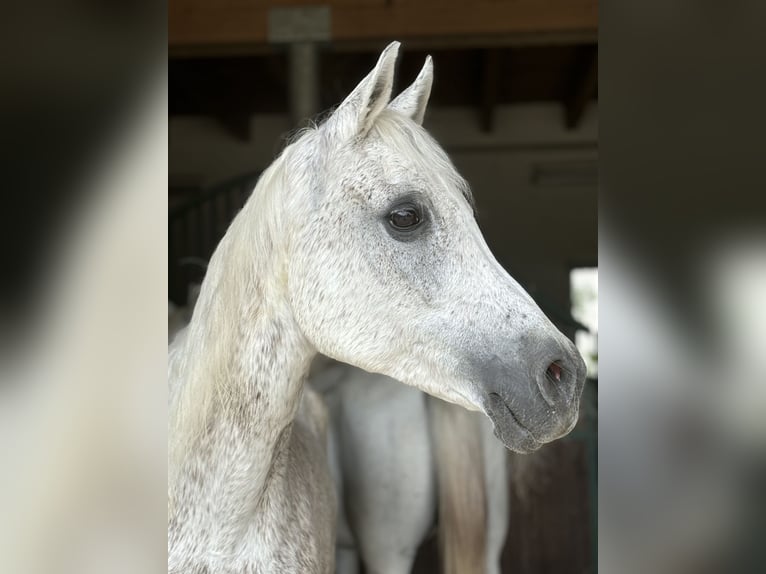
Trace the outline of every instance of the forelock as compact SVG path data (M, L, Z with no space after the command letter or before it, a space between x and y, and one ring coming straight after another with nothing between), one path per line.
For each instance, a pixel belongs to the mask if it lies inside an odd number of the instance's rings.
M385 145L397 150L410 161L414 163L420 173L426 173L438 179L442 180L446 189L451 192L458 192L474 210L475 206L473 195L469 184L457 171L446 153L436 141L418 124L399 112L391 110L384 110L377 119L370 133L372 137L379 137Z
M467 201L472 210L476 212L475 200L469 184L457 171L444 150L419 124L397 111L386 109L380 113L370 131L365 137L378 137L387 146L397 150L415 164L416 169L421 173L426 173L443 181L444 187L451 193L457 192ZM312 150L314 154L321 156L339 146L353 145L354 141L348 142L332 141L334 134L322 129L324 122L333 114L331 109L318 115L304 127L294 131L284 138L284 145L281 155L289 148L296 148L305 146L320 147Z

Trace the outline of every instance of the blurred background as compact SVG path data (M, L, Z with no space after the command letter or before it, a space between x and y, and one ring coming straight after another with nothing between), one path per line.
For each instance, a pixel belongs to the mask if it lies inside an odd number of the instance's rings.
M395 93L413 81L428 54L434 58L434 83L424 124L472 186L480 227L499 262L529 291L560 329L579 344L591 371L578 427L565 439L546 446L527 460L512 461L510 529L503 557L503 572L536 574L542 572L596 572L596 433L598 252L597 248L598 139L597 6L595 0L428 2L388 0L304 2L277 1L228 3L173 0L169 12L169 245L168 272L170 301L183 307L205 273L205 264L231 220L251 192L259 174L275 159L289 135L313 118L341 102L374 65L381 50L392 40L402 41ZM437 572L435 536L422 547L414 572Z

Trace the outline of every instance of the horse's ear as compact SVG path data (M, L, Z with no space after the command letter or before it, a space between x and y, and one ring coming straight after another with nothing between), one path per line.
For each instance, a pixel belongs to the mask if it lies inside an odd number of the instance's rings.
M422 125L431 90L433 79L433 67L431 55L427 57L424 65L414 82L389 104L389 108L396 110L408 116L417 123Z
M378 115L390 101L393 85L396 60L400 43L395 40L383 50L374 69L364 78L334 112L328 123L346 135L355 136L363 136L369 131Z

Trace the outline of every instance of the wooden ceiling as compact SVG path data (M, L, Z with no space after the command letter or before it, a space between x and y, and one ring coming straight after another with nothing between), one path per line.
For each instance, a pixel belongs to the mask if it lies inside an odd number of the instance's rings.
M301 39L316 42L320 49L320 103L322 110L338 103L372 67L381 48L391 39L402 40L398 76L401 85L414 79L427 53L434 57L436 76L431 102L432 106L473 106L484 129L491 130L494 107L503 104L536 101L558 101L564 108L564 120L569 127L576 126L588 102L597 96L597 4L595 0L482 0L471 2L452 0L336 0L317 2L310 0L171 0L169 6L170 114L215 116L236 132L245 128L245 118L254 113L284 113L288 107L287 42Z
M311 29L317 39L336 43L363 44L393 38L432 44L457 39L464 43L473 44L492 38L497 42L548 37L574 38L590 36L594 41L597 28L598 6L594 0L421 0L169 0L169 43L172 53L187 50L242 50L255 49L279 40L276 25L280 19L291 13L297 14L304 31Z

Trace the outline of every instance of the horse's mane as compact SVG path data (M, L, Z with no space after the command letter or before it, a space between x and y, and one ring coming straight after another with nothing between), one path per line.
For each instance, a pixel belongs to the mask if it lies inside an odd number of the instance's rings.
M190 323L169 348L168 365L168 377L170 402L168 451L169 457L169 471L176 468L205 427L205 416L213 405L225 406L230 403L227 396L233 391L226 383L233 367L225 362L242 342L236 338L243 336L237 325L242 321L242 313L253 313L262 294L252 299L240 296L244 290L257 292L260 284L257 273L263 271L256 262L268 265L268 253L275 228L279 228L280 213L278 195L284 184L287 148L261 175L250 198L234 219L211 258ZM253 308L241 309L240 301L249 301Z
M310 134L317 132L321 127L332 115L337 107L335 106L318 113L311 118L303 121L302 124L287 132L280 138L276 156L279 157L288 148Z

